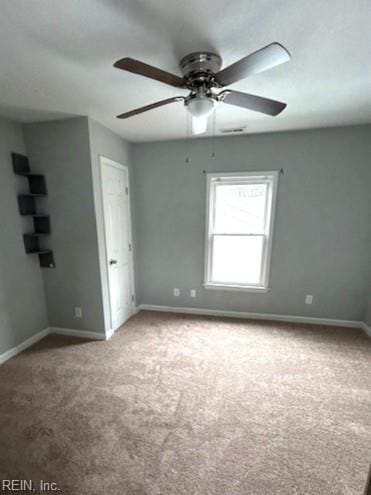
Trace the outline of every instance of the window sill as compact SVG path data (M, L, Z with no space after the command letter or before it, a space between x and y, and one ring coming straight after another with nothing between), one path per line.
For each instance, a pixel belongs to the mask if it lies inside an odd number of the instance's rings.
M268 293L270 290L270 288L254 286L248 286L232 285L222 284L204 283L203 285L205 289L218 290L226 290L246 292L261 293Z

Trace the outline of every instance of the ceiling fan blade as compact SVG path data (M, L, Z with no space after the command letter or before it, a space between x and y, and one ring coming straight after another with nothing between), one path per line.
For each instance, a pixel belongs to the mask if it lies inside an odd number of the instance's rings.
M117 118L121 119L125 119L136 115L145 112L165 105L170 104L175 102L184 101L185 97L174 97L156 102L152 104L141 107L125 113L118 115Z
M184 79L178 76L162 70L137 60L130 58L123 58L114 63L114 67L150 78L172 86L179 87L184 87L185 83Z
M275 116L282 112L285 109L286 105L285 103L255 95L230 90L226 90L218 94L218 99L223 102L228 104L237 106L245 108L254 111L262 113L273 116Z
M254 52L222 70L216 74L215 78L220 85L225 86L247 77L264 71L286 62L290 60L291 57L288 51L280 44L275 42L259 50Z

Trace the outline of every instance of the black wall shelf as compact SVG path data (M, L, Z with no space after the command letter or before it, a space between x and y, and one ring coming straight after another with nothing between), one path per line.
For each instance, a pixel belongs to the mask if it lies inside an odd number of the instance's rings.
M43 197L47 196L47 190L45 178L42 174L36 174L31 172L28 159L26 156L16 153L12 153L12 161L14 173L28 179L29 193L18 194L18 201L19 211L22 216L29 216L33 221L34 231L23 234L25 250L27 254L38 254L41 267L55 268L53 251L45 248L40 244L42 238L50 234L51 230L50 219L48 214L42 213L37 210L37 199Z
M27 233L23 234L26 236L35 237L40 237L50 235L47 233L39 233L33 232L35 233Z
M21 215L31 215L36 214L36 202L34 197L25 194L22 194L18 195L18 201L19 211Z

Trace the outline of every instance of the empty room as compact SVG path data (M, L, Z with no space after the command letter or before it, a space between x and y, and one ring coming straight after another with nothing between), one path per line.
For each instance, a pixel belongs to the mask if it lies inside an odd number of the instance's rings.
M1 0L0 33L0 462L0 493L91 495L371 495L371 3L367 0L233 0L227 3L216 0Z

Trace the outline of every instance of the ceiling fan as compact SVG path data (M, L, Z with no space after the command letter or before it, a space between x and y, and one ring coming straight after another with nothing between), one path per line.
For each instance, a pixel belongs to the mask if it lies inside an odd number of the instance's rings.
M177 102L183 102L185 106L192 116L192 126L194 135L206 132L208 117L213 110L216 102L221 102L273 116L277 115L284 110L286 104L279 101L273 100L259 96L226 89L218 93L217 90L247 77L267 70L290 60L290 54L282 44L274 42L221 70L222 60L219 55L209 52L195 52L185 56L180 62L180 68L184 77L176 75L131 58L122 58L115 63L114 67L150 78L181 89L188 89L190 92L188 96L178 96L169 98L120 114L116 118L123 119L166 105Z

